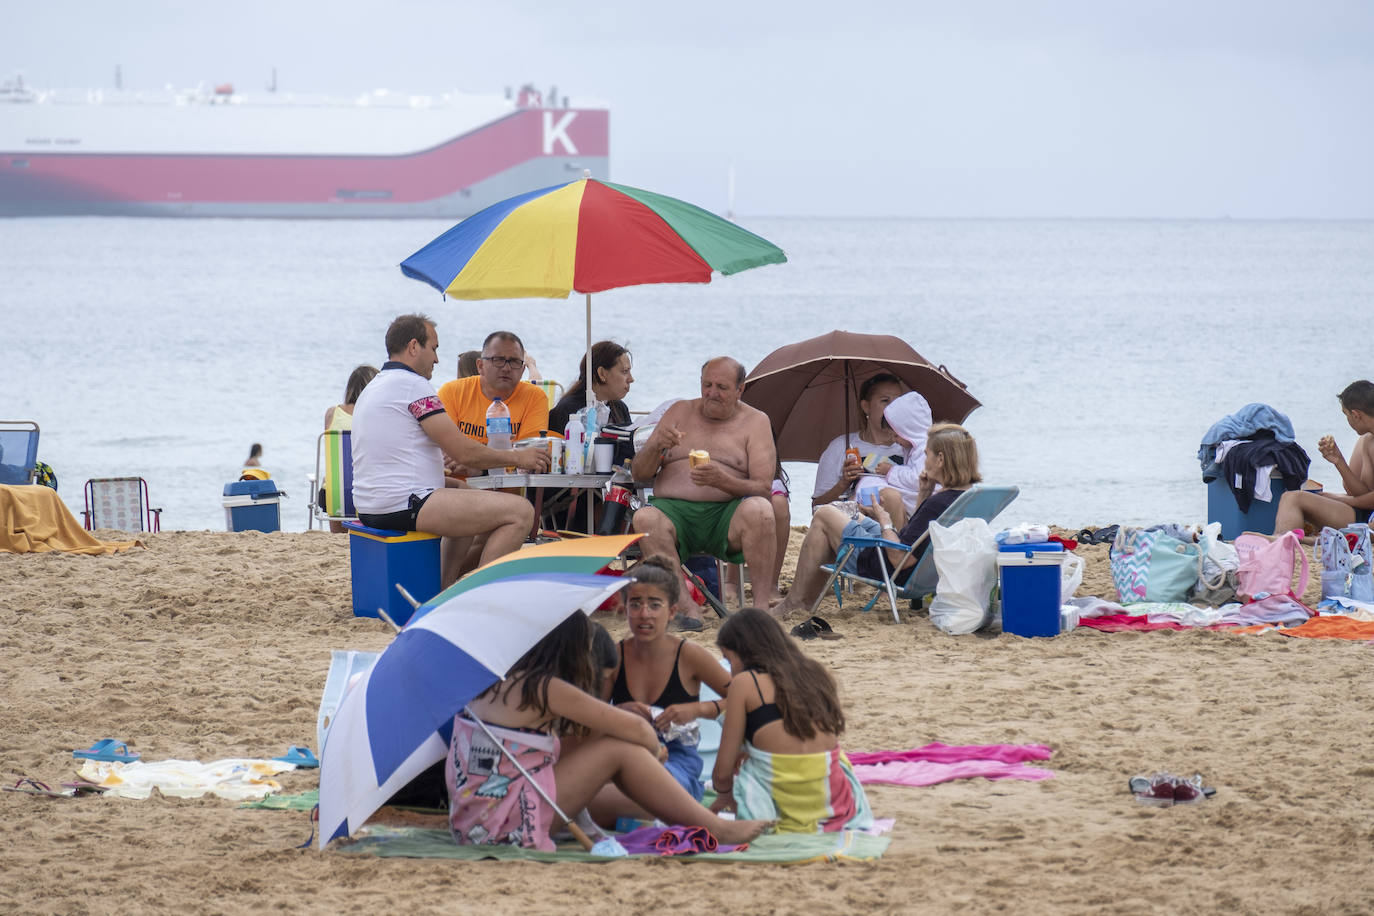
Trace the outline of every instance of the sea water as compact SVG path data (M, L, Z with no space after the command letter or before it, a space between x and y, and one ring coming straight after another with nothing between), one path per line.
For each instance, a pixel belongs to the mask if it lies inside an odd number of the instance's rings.
M965 421L978 441L985 481L1019 485L1022 494L999 521L1087 525L1205 520L1206 496L1195 454L1202 434L1216 420L1252 401L1268 402L1291 417L1318 479L1338 490L1340 480L1316 452L1317 437L1332 432L1347 453L1354 440L1334 397L1352 379L1372 376L1370 326L1374 289L1374 222L743 219L741 223L785 248L790 261L699 284L647 286L595 294L591 302L593 339L616 338L633 352L635 381L627 401L635 411L698 392L699 365L710 356L729 353L750 368L774 348L835 329L900 335L931 362L947 366L983 404ZM87 477L145 476L166 528L223 530L222 486L236 478L252 442L264 445L263 464L284 491L283 529L307 528L308 484L325 410L341 401L346 377L358 363L382 364L384 328L396 314L423 310L438 322L441 361L434 385L454 377L457 355L499 328L519 333L544 376L569 383L584 349L585 300L454 301L401 274L397 263L449 227L441 221L298 221L55 218L0 220L0 419L35 419L41 427L40 459L55 467L64 501L79 512ZM809 520L814 464L789 464L794 525Z

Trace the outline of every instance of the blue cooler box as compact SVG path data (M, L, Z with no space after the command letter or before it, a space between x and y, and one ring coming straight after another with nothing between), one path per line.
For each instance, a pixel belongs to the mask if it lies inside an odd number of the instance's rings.
M1025 637L1056 636L1060 633L1061 573L1063 546L1058 543L1001 545L997 557L1002 605L1002 628L1004 632Z
M355 616L378 617L379 607L400 627L410 619L414 609L395 587L398 583L417 601L423 603L440 592L440 537L434 534L376 529L353 522L343 522L349 534L353 610Z
M1207 482L1207 515L1209 523L1218 521L1221 525L1221 538L1229 542L1245 531L1252 531L1268 534L1274 531L1278 505L1281 495L1288 490L1281 476L1275 473L1271 475L1270 488L1273 500L1266 502L1252 498L1250 509L1242 514L1236 501L1234 493L1223 477L1217 477Z
M280 498L282 494L277 489L275 481L268 480L240 480L225 485L223 492L223 505L225 509L227 530L234 532L253 530L268 532L280 531Z

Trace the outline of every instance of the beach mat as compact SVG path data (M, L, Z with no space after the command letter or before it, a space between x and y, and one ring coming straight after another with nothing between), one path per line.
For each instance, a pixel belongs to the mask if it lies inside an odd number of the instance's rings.
M318 803L319 790L315 789L293 795L271 794L259 800L245 802L237 807L241 809L258 809L308 811L314 808Z
M563 844L554 852L507 846L460 846L455 844L448 830L411 827L392 827L366 824L350 842L340 843L333 850L345 854L393 857L451 859L473 861L488 859L551 862L598 862L617 861L624 858L593 855L575 844ZM727 853L700 853L670 857L686 861L780 864L799 864L848 860L877 860L886 851L891 838L850 831L826 834L776 834L762 836L750 842L748 848ZM665 858L661 856L635 856L634 858Z

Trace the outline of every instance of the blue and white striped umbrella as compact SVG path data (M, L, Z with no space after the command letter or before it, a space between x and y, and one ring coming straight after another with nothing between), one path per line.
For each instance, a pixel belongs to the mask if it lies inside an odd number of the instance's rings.
M499 680L520 657L574 612L589 613L630 582L627 578L573 573L532 573L495 581L459 594L402 630L369 671L347 690L328 732L321 754L319 803L320 845L351 834L398 790L447 753L453 718L467 703Z

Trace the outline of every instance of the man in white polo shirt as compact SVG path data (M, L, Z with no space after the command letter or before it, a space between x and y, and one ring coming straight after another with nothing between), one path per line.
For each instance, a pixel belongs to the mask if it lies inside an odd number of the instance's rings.
M476 536L486 535L481 564L518 549L534 521L531 503L515 495L467 488L455 480L445 480L443 461L445 452L460 465L480 469L513 465L533 473L547 472L549 457L543 449L493 450L465 436L448 416L429 380L437 360L438 335L433 321L425 315L402 315L392 322L385 336L389 359L359 397L354 410L352 433L354 502L363 525L383 529L424 532L443 535L443 586L456 579L459 566Z

